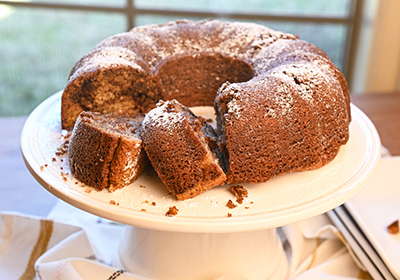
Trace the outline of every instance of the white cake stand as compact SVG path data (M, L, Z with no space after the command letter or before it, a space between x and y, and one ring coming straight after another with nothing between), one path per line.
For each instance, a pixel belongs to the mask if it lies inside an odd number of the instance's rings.
M276 228L324 213L344 203L359 191L372 174L379 161L381 148L379 136L374 126L365 114L355 106L351 105L352 119L350 127L350 139L332 162L320 169L283 175L261 184L241 184L248 188L249 196L233 210L225 206L228 200L236 201L226 185L217 187L195 198L185 201L179 201L168 192L153 170L149 168L133 184L109 194L108 190L96 191L78 182L70 173L66 155L55 155L65 140L66 131L62 131L60 123L61 91L46 100L35 109L28 118L21 134L21 149L27 167L39 183L50 192L59 198L76 207L95 215L128 225L125 236L121 242L119 253L119 264L137 274L158 279L212 279L224 274L232 274L252 279L285 279L287 275L288 265ZM209 107L192 108L196 114L210 118L214 118L213 108ZM171 205L179 209L178 216L167 218L166 213Z

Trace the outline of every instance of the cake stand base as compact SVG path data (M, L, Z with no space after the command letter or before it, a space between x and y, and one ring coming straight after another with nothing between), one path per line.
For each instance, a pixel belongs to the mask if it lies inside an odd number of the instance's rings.
M198 280L214 279L222 275L231 275L240 276L250 280L263 279L286 279L288 271L288 260L276 229L270 229L247 232L221 233L186 233L159 231L140 228L132 226L128 226L119 246L119 263L128 271L146 277L159 280L176 280L185 279Z

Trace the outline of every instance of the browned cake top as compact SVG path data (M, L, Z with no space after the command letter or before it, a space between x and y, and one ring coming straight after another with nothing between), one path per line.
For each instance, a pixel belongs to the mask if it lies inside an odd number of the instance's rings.
M297 36L273 30L259 24L208 20L196 22L186 20L157 25L149 25L135 28L128 32L112 36L99 43L93 50L78 61L71 71L66 89L64 91L62 101L62 125L64 129L70 129L81 111L98 111L104 113L124 110L129 113L145 113L155 107L156 102L161 99L166 100L175 99L187 106L212 105L218 88L226 81L234 83L247 81L253 77L257 68L253 63L264 64L263 60L256 60L256 54L278 40L296 40Z
M135 52L140 57L148 63L149 67L153 69L165 59L177 55L199 53L218 53L225 56L246 59L250 53L267 46L278 39L296 39L297 37L291 34L273 30L261 25L251 23L231 22L227 22L216 20L208 20L196 22L185 20L158 25L149 25L137 27L126 33L118 34L106 39L97 45L96 49L119 46Z

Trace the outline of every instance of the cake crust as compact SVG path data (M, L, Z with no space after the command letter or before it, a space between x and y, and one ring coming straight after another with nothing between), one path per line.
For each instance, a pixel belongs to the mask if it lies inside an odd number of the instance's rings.
M226 179L226 175L221 167L216 153L210 147L208 143L214 135L206 135L210 130L210 126L204 118L195 116L191 111L175 100L159 102L156 108L150 111L146 116L143 122L143 126L142 137L145 150L155 170L170 192L176 196L179 200L183 200L194 197L213 187L223 184Z
M79 117L73 130L68 148L68 157L71 173L82 182L99 190L106 188L110 191L114 191L125 186L137 178L145 168L146 164L146 157L142 147L142 142L139 136L141 127L141 123L144 117L143 115L126 116L112 113L108 114L104 114L88 112L82 112Z

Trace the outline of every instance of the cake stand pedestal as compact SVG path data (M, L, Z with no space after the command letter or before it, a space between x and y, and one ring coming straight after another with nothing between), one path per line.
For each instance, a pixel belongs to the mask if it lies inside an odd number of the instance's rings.
M120 243L118 264L138 275L160 279L212 279L224 274L240 276L250 279L286 279L288 270L288 261L277 232L278 227L310 218L326 212L342 204L359 192L371 176L379 161L381 144L378 133L372 123L361 110L352 104L352 121L350 127L350 139L331 163L319 169L282 175L262 184L241 184L249 190L249 196L233 210L226 207L228 200L236 201L234 197L226 186L216 187L192 199L181 201L170 195L153 170L149 168L133 183L112 193L106 190L95 191L77 181L70 173L67 156L63 152L65 143L68 138L67 132L61 130L60 110L61 106L61 91L46 100L35 109L28 118L21 135L21 149L27 167L39 183L50 192L71 205L95 215L128 225L124 237ZM213 109L208 107L193 108L196 114L213 119ZM171 217L164 215L172 205L179 209L178 215Z
M222 233L186 233L159 231L135 227L131 226L127 228L119 249L119 264L127 270L152 279L189 279L194 280L215 279L222 275L232 275L239 276L249 279L273 279L280 280L287 279L288 269L288 261L276 229L270 229L244 232Z

